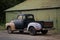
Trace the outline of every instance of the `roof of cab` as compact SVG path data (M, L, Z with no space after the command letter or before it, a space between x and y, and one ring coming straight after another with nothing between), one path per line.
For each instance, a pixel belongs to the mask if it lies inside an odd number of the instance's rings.
M31 16L29 15L33 16L33 14L20 14L17 16Z

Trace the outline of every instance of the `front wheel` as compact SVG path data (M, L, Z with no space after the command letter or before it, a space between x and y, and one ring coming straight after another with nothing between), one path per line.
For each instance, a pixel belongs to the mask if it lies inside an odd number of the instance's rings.
M48 32L48 30L41 30L42 34L47 34Z
M36 31L34 27L31 27L30 26L29 31L31 35L35 35L36 33Z
M9 26L7 29L7 31L9 34L13 33L13 32Z

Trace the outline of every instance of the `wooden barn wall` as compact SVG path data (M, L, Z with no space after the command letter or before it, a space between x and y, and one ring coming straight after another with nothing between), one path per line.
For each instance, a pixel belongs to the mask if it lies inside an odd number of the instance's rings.
M56 17L57 15L56 20L56 26L59 33L60 31L60 9L57 9L56 12Z
M20 14L20 12L6 12L6 22L10 22L12 20L16 19L18 14Z

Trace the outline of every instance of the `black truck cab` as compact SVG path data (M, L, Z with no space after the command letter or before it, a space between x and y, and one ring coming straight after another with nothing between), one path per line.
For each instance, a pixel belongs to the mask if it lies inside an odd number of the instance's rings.
M17 29L23 29L27 27L27 26L30 22L34 22L35 20L34 19L34 15L32 14L21 14L17 16L17 20L14 21L15 27Z

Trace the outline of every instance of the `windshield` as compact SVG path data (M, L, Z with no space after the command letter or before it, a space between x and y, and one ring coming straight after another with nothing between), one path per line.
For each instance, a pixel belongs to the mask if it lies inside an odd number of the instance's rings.
M18 16L18 19L22 20L22 16Z

